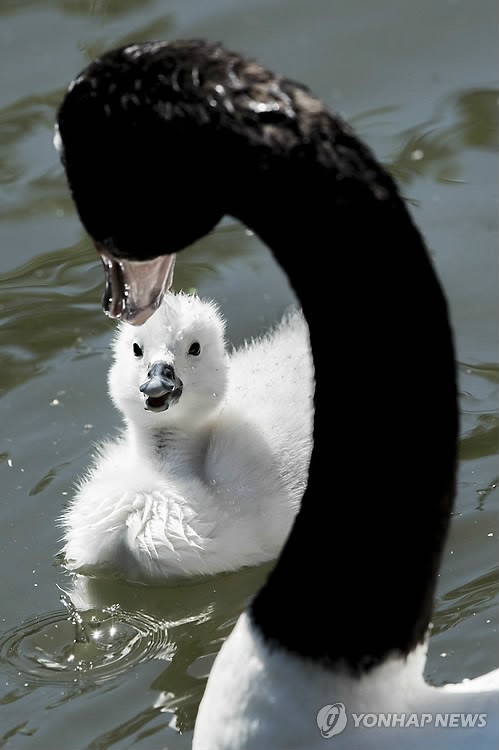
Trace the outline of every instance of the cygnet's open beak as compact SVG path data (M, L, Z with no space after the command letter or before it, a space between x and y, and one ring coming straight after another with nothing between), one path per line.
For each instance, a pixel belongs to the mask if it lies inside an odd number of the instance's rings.
M167 410L169 406L178 401L182 393L183 383L175 374L174 368L164 362L155 362L149 370L147 380L141 385L139 389L145 396L145 401L144 408L151 411L160 412Z
M141 325L152 315L161 303L165 292L169 289L172 283L175 261L175 254L161 256L152 260L144 261L133 261L113 256L111 252L100 244L95 243L103 264L105 273L105 290L102 302L103 311L109 316L136 325Z

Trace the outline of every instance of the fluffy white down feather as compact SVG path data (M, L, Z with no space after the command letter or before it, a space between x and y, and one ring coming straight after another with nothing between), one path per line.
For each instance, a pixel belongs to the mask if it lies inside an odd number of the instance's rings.
M289 531L306 482L311 449L313 406L313 370L307 326L299 310L287 314L276 328L229 354L224 349L224 323L215 303L182 293L167 295L161 307L145 325L137 329L121 324L114 342L114 360L109 375L110 396L124 415L125 427L119 437L100 446L92 467L83 479L62 518L65 560L71 570L87 574L117 573L130 580L160 581L174 577L216 573L261 563L276 557ZM157 413L144 409L144 396L139 390L152 364L160 361L171 365L183 384L182 395L165 411ZM194 357L187 352L194 341L201 345L200 355ZM140 358L134 354L134 343L144 351Z

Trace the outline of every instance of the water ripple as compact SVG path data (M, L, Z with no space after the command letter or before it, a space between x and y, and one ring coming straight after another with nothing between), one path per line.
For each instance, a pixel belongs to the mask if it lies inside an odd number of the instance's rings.
M166 623L142 612L126 612L116 605L102 610L93 609L79 614L65 595L60 597L66 608L30 618L0 635L0 660L10 668L24 685L52 684L89 682L97 684L119 676L136 664L155 658L170 660L174 652L174 645L169 642Z

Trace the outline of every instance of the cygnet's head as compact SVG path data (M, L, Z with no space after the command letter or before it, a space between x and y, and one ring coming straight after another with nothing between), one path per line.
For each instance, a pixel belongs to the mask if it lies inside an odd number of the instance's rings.
M215 304L193 295L180 293L166 295L159 309L145 324L138 328L121 323L113 344L114 361L109 373L109 387L112 400L125 416L127 422L156 429L160 427L176 427L187 430L208 418L219 405L224 395L226 386L226 372L224 322Z

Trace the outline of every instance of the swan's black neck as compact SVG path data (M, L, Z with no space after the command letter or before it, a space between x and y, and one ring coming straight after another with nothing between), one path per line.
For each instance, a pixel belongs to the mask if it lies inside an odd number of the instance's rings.
M391 178L342 121L330 114L303 86L279 77L220 46L193 41L132 46L110 53L89 67L73 84L58 114L68 179L82 220L90 234L117 256L141 259L181 249L213 227L225 212L233 215L251 227L272 250L297 292L309 323L316 374L314 445L308 486L293 531L273 572L251 606L251 617L268 642L331 665L345 663L355 671L366 670L392 651L406 654L426 636L437 572L454 496L457 422L454 352L446 304L425 247Z
M357 673L375 666L390 652L406 654L424 640L431 614L437 573L455 491L457 416L454 353L446 302L421 237L389 176L350 135L338 134L336 121L331 120L336 145L346 159L350 152L353 170L339 173L336 165L317 157L306 169L299 159L287 162L281 184L276 170L270 191L265 189L265 176L252 201L247 200L240 216L273 250L276 258L288 272L309 322L316 374L314 448L308 483L298 518L275 569L251 606L251 617L268 641L331 666L345 664Z
M308 485L298 518L275 569L251 606L251 617L269 642L330 665L346 665L357 673L377 665L389 653L407 654L426 637L431 615L436 578L455 492L456 452L458 422L454 349L446 302L425 246L392 179L343 122L327 113L307 94L287 83L286 90L297 112L293 128L279 132L274 151L247 163L232 200L232 213L259 235L288 274L309 322L316 376L314 445Z

